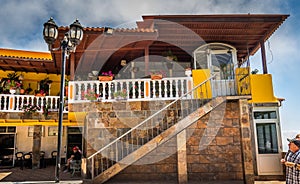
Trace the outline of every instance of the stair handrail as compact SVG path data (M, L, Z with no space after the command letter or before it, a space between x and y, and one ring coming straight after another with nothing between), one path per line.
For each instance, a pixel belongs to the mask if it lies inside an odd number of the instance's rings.
M92 158L96 155L103 151L107 148L114 144L121 139L142 125L149 120L154 117L158 114L165 110L172 105L178 101L182 99L188 95L189 94L190 94L196 89L212 79L215 78L216 74L214 74L214 75L205 80L190 90L167 105L163 108L153 114L144 120L140 123L135 126L120 136L118 137L114 140L110 142L110 143L103 147L99 150L87 158L88 160Z

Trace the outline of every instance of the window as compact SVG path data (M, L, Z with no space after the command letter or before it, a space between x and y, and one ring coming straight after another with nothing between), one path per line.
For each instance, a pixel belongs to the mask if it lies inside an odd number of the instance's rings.
M68 134L81 134L82 130L82 127L68 127Z
M236 50L231 46L227 44L221 43L212 43L208 44L202 45L194 51L194 66L192 66L196 69L209 69L211 70L211 74L215 75L217 80L229 80L234 79L234 70L236 65L237 67L236 54Z
M11 133L15 133L16 131L16 127L7 127L7 132Z
M211 59L212 60L212 64L211 65L213 74L216 74L216 76L218 80L223 79L233 79L234 75L234 65L232 60L232 56L231 51L230 53L226 53L214 54Z
M54 136L58 135L58 127L56 126L52 126L54 127L48 127L48 136Z
M31 126L29 127L28 128L28 137L33 137L34 129L34 128L35 127ZM44 136L44 126L42 126L42 131L41 129L42 133L41 131L42 136Z
M28 127L28 137L33 137L34 127Z
M16 131L16 127L0 127L0 133L15 133Z
M6 133L6 127L0 127L0 133Z
M257 133L258 151L259 154L271 154L278 153L278 148L277 135L276 124L274 123L262 123L260 124L256 124Z
M261 111L257 112L254 112L254 119L277 119L277 116L276 111Z

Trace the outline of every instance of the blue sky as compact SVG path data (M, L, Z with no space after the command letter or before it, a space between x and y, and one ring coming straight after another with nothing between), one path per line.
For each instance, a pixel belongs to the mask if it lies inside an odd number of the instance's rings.
M1 0L0 13L0 48L7 48L40 51L47 51L47 46L44 42L42 35L43 23L47 21L49 17L53 17L59 26L69 26L77 17L83 26L94 27L101 27L105 26L116 27L135 23L135 21L140 20L142 15L146 15L153 14L157 15L166 14L224 14L243 13L262 14L266 13L275 14L290 14L290 16L271 37L266 44L268 68L268 72L273 75L274 91L277 97L285 98L281 111L281 121L283 136L283 143L285 146L285 137L289 137L300 132L300 99L298 94L300 91L299 79L300 79L299 45L300 41L299 33L300 23L300 2L296 0L232 0L166 0L162 1L158 0L145 1L137 0L101 0L103 1L89 0L82 1L78 0L47 0L43 1L37 0ZM258 69L260 74L262 72L261 63L261 56L259 52L254 56L250 57L251 67Z

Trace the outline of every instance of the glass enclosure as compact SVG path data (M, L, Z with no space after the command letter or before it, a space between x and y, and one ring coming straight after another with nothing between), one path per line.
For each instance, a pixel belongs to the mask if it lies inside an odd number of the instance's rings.
M261 123L256 125L257 133L258 151L259 154L265 154L272 153L270 154L278 153L278 144L277 139L278 141L277 135L276 124L274 123Z
M234 77L234 68L236 65L236 60L235 53L236 51L230 46L225 44L217 43L214 43L202 46L195 50L194 55L194 66L192 66L196 69L209 69L211 70L211 74L215 74L216 76L216 80L226 80L233 79Z

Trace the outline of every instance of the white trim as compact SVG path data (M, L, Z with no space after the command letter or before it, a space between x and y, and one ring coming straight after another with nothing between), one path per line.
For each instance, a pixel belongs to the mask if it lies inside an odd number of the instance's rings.
M253 119L253 126L255 146L256 162L258 175L278 175L283 174L282 167L280 161L281 156L282 152L281 131L280 124L279 111L279 107L253 107L252 117ZM276 125L277 140L278 148L278 153L274 154L259 154L258 151L257 130L257 124L262 124L265 123L270 124L272 123ZM267 112L274 111L276 112L276 119L254 119L254 112ZM270 171L264 171L264 170L260 168L260 165L266 166L266 164L262 163L261 162L265 160L267 162L273 158L275 161L275 165L278 164L277 168L280 170L272 172ZM276 167L276 166L272 168L271 167L270 165L270 170L271 170ZM278 159L278 163L276 161Z
M216 50L210 49L205 50L207 51L202 50L203 47L207 47L211 45L218 45L222 46L227 47L231 50L234 67L234 69L237 68L237 63L238 65L237 58L237 52L236 48L228 44L223 43L219 42L214 42L206 44L200 46L196 49L193 51L194 59L194 67L196 67L196 53L202 53L206 52L208 54L218 54L227 53L228 49ZM207 64L209 65L209 63ZM209 66L207 67L209 68Z

